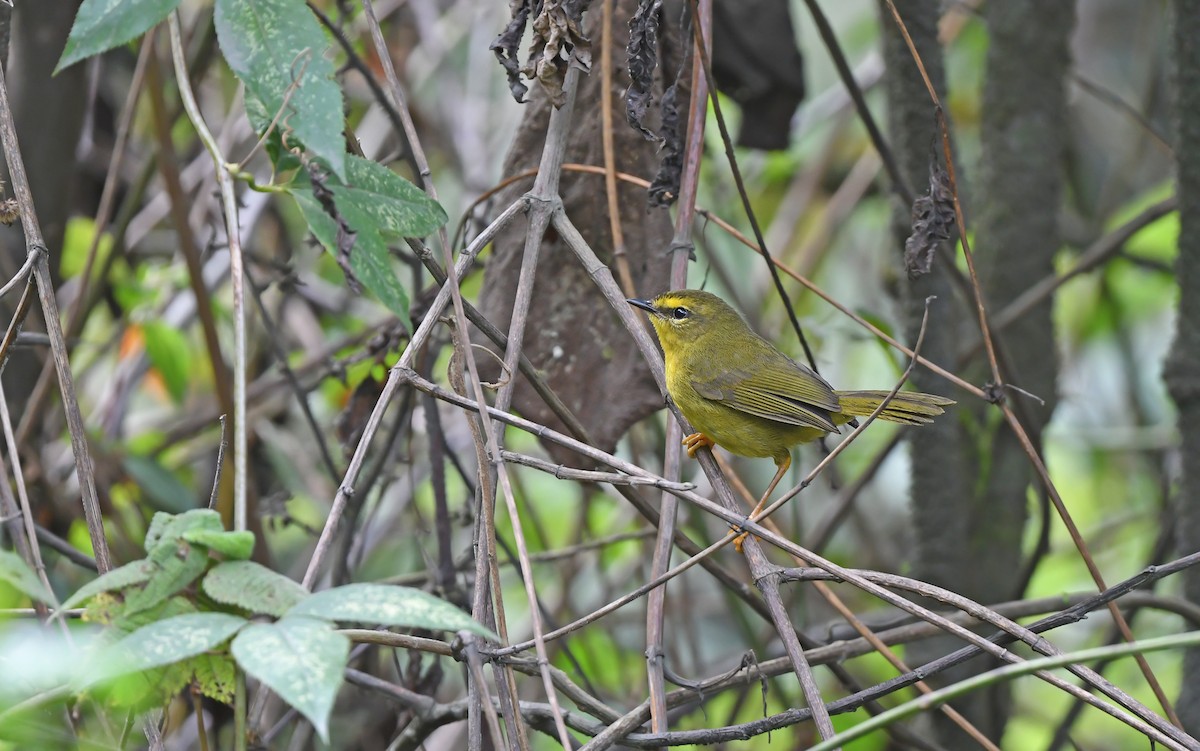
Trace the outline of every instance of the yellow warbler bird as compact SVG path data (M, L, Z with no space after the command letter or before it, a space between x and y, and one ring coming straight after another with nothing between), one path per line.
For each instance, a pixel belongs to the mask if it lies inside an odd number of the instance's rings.
M735 310L714 294L696 290L673 290L649 300L630 298L627 302L648 312L664 353L667 389L672 399L697 431L683 439L691 458L700 447L717 445L742 456L774 458L778 470L751 516L759 512L791 464L791 447L839 430L839 426L871 414L891 392L882 390L836 391L811 369L791 359L753 331ZM938 395L899 391L877 416L882 420L911 425L927 424L955 401Z

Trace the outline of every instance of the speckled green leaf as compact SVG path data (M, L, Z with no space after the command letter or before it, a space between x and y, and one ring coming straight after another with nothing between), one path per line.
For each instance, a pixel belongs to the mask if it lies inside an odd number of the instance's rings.
M325 56L328 41L314 17L301 0L216 0L214 18L221 50L234 73L273 116L283 108L286 97L286 128L311 151L328 163L335 175L344 176L343 112L341 92L332 79L334 66Z
M162 512L155 513L145 537L144 548L150 554L160 542L174 542L181 538L185 532L203 529L220 531L224 529L218 512L208 509L192 509L175 515Z
M392 312L405 322L409 322L409 300L392 267L386 244L371 220L364 221L361 212L356 211L350 204L339 201L338 205L348 223L356 230L355 243L350 256L350 267L359 282ZM332 254L337 255L337 225L310 193L297 191L293 195L314 236ZM350 206L349 210L343 210L341 206Z
M433 232L447 221L447 215L440 205L415 185L382 164L359 157L352 156L347 159L347 185L333 187L339 208L348 201L374 220L375 227L385 235L395 237L420 237Z
M255 543L254 534L248 531L235 531L201 529L187 531L182 535L182 539L190 543L201 545L224 556L229 559L244 560L249 558L253 551Z
M328 719L336 695L341 685L350 646L349 640L334 631L331 624L307 618L288 617L271 624L254 624L241 631L232 643L232 653L242 669L265 684L308 719L324 741L328 742Z
M124 588L147 581L157 568L153 562L145 559L140 559L111 570L81 587L62 604L63 609L73 608L100 593Z
M91 669L82 672L84 682L89 683L99 680L106 680L120 675L148 670L172 664L215 648L227 640L248 623L245 619L225 613L189 613L152 622L128 634L109 647L98 652Z
M84 0L79 9L55 73L81 60L133 40L164 19L179 4L181 0Z
M347 180L343 181L331 176L327 183L338 211L355 234L355 244L350 256L350 267L360 282L386 306L404 320L408 320L409 297L396 277L387 249L388 239L423 236L433 232L447 221L446 213L439 204L409 181L382 165L350 154L346 159ZM329 252L337 254L337 224L313 196L311 182L304 177L295 183L291 192L314 235Z
M158 545L148 558L156 567L144 587L129 594L125 602L125 615L131 614L154 606L188 586L203 573L209 562L205 548L190 545L184 542L167 542Z
M230 614L210 612L187 614L161 620L145 626L129 634L113 647L118 650L124 650L133 656L128 664L132 670L142 670L170 664L207 651L221 644L249 622L244 619Z
M464 629L495 639L495 635L455 606L421 590L399 586L363 583L342 586L312 594L288 613L288 617L302 615L333 620L399 627L414 627L455 632Z
M26 595L37 601L51 603L55 601L53 595L47 592L37 575L25 562L20 556L13 552L0 549L0 580L7 582Z
M231 561L216 566L204 577L203 586L205 593L221 604L233 605L253 613L259 613L281 617L310 593L300 585L283 575L252 561Z

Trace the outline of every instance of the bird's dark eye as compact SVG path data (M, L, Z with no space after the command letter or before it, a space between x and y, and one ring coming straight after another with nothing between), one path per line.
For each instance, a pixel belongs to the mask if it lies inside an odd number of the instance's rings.
M686 308L681 306L674 308L672 315L675 320L682 320L688 318L690 315L690 311Z

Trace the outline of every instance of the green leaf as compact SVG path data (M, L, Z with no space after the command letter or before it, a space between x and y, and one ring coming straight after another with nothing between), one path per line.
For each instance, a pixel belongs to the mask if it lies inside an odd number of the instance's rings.
M84 0L79 9L61 57L55 69L55 74L76 62L135 39L164 19L179 5L180 0Z
M305 716L314 726L324 741L328 742L328 719L334 700L342 682L350 646L347 638L335 632L330 624L312 619L288 617L271 624L254 624L242 630L233 641L231 649L236 661L246 672L259 680Z
M407 294L395 275L387 248L387 239L422 236L431 233L447 221L445 212L440 205L411 183L382 165L356 156L347 156L348 181L344 182L332 176L328 178L327 186L333 194L335 206L341 217L355 233L354 246L350 256L350 268L359 281L387 307L403 320L407 321L409 302ZM296 182L291 192L314 235L331 254L338 255L338 224L312 194L312 181L305 176Z
M115 630L124 635L149 624L173 617L199 612L194 602L183 595L173 596L147 609L138 611L130 611L125 602L117 602L112 595L105 593L94 598L89 604L85 620L111 624ZM104 607L106 599L110 601L108 613L97 612ZM108 615L107 621L101 618L92 618L93 614L100 616Z
M121 667L128 672L140 671L171 664L202 653L214 648L228 639L249 622L243 618L225 613L204 612L180 615L151 623L128 634L114 645Z
M360 226L350 225L356 228L355 241L350 256L350 267L356 278L387 308L405 322L409 321L409 300L391 265L386 245L376 230L369 223ZM318 202L309 194L293 192L294 197L313 234L332 255L337 256L337 225L324 211ZM349 223L349 216L344 215Z
M327 162L334 173L340 176L345 174L345 155L341 91L332 80L334 66L324 56L328 41L311 13L297 0L216 0L214 17L219 43L228 64L250 93L260 101L272 117L287 106L280 124L315 154Z
M48 592L36 574L25 562L20 556L13 552L0 549L0 579L7 582L33 600L53 604L56 600L52 593Z
M155 513L145 537L144 548L150 554L160 542L174 542L182 538L185 533L191 530L205 529L219 531L224 529L219 513L213 510L195 508L176 515L161 512Z
M280 617L310 594L301 585L283 575L252 561L230 561L214 567L203 579L203 588L206 594L218 602L238 607L251 612Z
M190 668L196 689L203 695L228 705L233 705L236 686L236 664L229 654L202 654L189 659L186 663Z
M154 563L146 559L140 559L111 570L81 587L63 603L62 609L69 609L85 602L96 595L104 592L122 589L147 581L158 568Z
M61 278L68 279L81 275L86 267L89 253L97 231L97 224L94 218L77 216L67 220L59 262ZM105 232L98 240L89 283L99 280L102 270L107 267L107 261L112 252L113 240L111 233Z
M136 483L152 506L160 510L177 513L197 508L197 500L189 488L180 481L176 475L168 470L156 459L150 456L128 455L122 459L122 465L129 477Z
M147 355L154 368L162 377L172 398L177 404L181 403L187 391L188 383L193 371L191 350L184 334L177 328L161 322L150 322L143 325L142 329Z
M160 696L156 703L161 703L164 693L171 695L189 681L193 666L180 663L208 652L226 641L249 622L245 619L225 613L185 613L184 614L153 621L129 633L114 643L96 649L73 682L80 689L87 689L102 683L107 685L110 700L122 706L142 705L153 696ZM164 670L168 665L179 668Z
M493 639L498 637L455 606L421 590L399 586L363 583L338 587L313 594L288 612L288 617L306 616L338 621L347 621L399 627L413 627L449 631L468 630Z
M379 231L393 237L419 237L433 232L447 222L447 215L441 206L418 187L383 165L357 156L349 156L347 160L347 184L333 189L341 210L348 201L372 219Z
M300 157L289 148L298 146L292 136L290 144L286 143L279 127L275 127L268 134L265 143L265 149L276 174L291 172L303 166ZM267 111L266 107L252 92L244 90L244 104L247 116L256 133L264 133L271 125L273 113Z
M252 554L255 543L254 534L248 531L234 531L201 529L188 531L183 534L182 539L188 542L204 546L210 550L220 553L227 558L241 560L248 559Z
M351 254L350 265L356 277L391 311L404 321L409 322L409 299L393 268L386 242L377 231L371 230L372 222L358 207L346 200L339 200L338 207L352 228L365 227L356 233L354 250Z
M208 563L207 551L201 547L173 541L162 543L156 547L149 557L156 568L144 587L130 594L125 600L125 614L130 614L153 607L188 586L203 573Z

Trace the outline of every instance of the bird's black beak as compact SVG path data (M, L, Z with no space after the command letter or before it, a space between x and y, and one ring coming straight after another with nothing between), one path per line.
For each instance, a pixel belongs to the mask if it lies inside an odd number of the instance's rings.
M626 300L626 302L653 314L658 313L651 301L650 300L631 298Z

